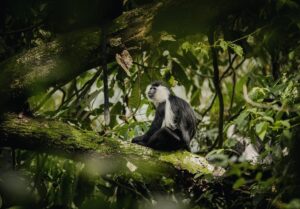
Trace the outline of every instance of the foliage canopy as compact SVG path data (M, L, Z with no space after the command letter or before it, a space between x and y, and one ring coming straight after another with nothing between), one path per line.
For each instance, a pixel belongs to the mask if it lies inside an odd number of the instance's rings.
M111 160L99 165L84 163L47 154L20 149L14 150L12 158L8 157L10 151L2 147L0 185L0 206L9 207L66 208L172 208L300 208L299 140L300 104L299 96L300 40L300 3L295 0L211 1L203 0L176 1L172 0L157 1L125 0L52 1L44 0L36 1L4 0L0 9L0 74L1 116L11 111L71 124L80 130L94 131L104 140L113 138L126 141L146 131L153 117L154 109L145 96L145 90L150 81L163 80L171 86L175 94L190 102L198 116L198 131L193 143L193 151L205 156L209 162L227 170L220 180L207 173L198 173L194 175L178 174L178 183L168 176L162 176L156 186L147 184L142 177L111 172ZM14 182L22 186L8 189L6 182ZM126 166L134 171L136 166L128 161ZM109 121L104 114L107 104L109 108ZM108 92L109 104L102 98ZM161 174L154 170L151 179ZM14 171L10 167L9 160L13 161ZM103 70L107 64L108 76ZM27 192L16 193L20 189ZM106 85L109 91L105 93Z

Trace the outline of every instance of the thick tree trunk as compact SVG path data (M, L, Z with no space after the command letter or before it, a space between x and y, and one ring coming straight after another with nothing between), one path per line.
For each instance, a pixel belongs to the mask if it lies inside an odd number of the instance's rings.
M101 57L100 52L101 40L101 32L100 28L91 28L59 35L53 41L41 45L19 54L1 63L0 64L0 107L2 112L7 111L20 111L21 107L29 96L42 91L52 86L59 85L71 80L83 72L92 68L100 65ZM158 3L124 13L114 21L110 28L107 36L109 47L108 62L114 61L115 53L125 48L132 53L140 49L135 46L147 47L150 42L150 30L152 26L152 21L157 11L162 5L162 3Z
M15 114L5 114L0 125L0 146L17 148L60 155L78 160L95 159L114 159L114 162L122 162L119 166L123 167L127 166L129 170L136 170L142 174L149 172L148 169L154 170L158 169L162 171L161 175L168 176L178 174L178 171L184 171L190 174L203 173L210 173L217 176L222 175L223 170L210 165L204 158L186 151L170 152L158 152L151 149L117 139L105 138L92 131L88 131L80 130L62 122L42 119L36 119L24 117L20 118ZM128 167L129 160L131 166ZM140 167L147 169L137 169Z

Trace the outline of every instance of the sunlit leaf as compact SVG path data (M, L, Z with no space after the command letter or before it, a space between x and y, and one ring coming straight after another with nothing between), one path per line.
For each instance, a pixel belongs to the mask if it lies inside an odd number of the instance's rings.
M164 31L164 32L161 33L160 39L163 41L176 41L175 36L176 35L170 34L168 33Z
M228 43L222 39L220 39L219 42L219 44L223 51L226 51L228 48Z
M263 116L263 119L272 123L274 123L274 119L272 117L268 116Z
M130 95L128 104L131 109L135 109L139 107L141 103L141 95L140 82L139 78L137 78L134 84Z
M184 42L181 46L181 48L185 51L191 50L189 49L192 47L190 43L186 41L187 42Z
M233 45L232 50L233 48L233 50L239 57L243 57L244 51L243 53L243 48L242 47L237 45Z
M248 116L249 116L249 112L245 111L246 112L242 112L235 121L235 122L241 129L245 124L247 123L245 123Z
M290 123L286 120L279 120L275 122L275 127L276 125L279 126L284 126L286 128L290 128Z
M246 180L244 178L240 178L234 183L233 188L233 189L237 189L246 184Z
M251 100L258 102L258 101L262 101L266 96L268 92L265 88L253 87L249 92L249 96Z
M255 130L260 139L262 140L264 139L267 132L268 127L268 123L266 122L261 122L257 124L256 123Z

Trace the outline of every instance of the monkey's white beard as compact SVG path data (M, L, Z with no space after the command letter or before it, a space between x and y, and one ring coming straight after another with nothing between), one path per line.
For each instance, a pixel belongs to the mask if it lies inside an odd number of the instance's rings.
M176 129L176 125L174 122L174 114L171 108L170 102L169 99L170 92L168 88L164 86L158 86L156 90L155 94L153 98L149 98L154 104L157 107L159 103L161 103L166 102L165 107L165 116L162 125L162 127L167 127L171 129ZM150 86L148 86L146 92L148 92L150 88Z
M164 101L168 100L170 93L168 89L169 88L167 88L164 86L158 86L154 97L153 100L153 102L158 104L159 103L166 102Z
M170 102L169 99L166 99L165 110L165 117L162 124L162 127L167 127L174 130L175 128L176 130L176 126L174 119L174 114L171 108Z
M169 97L170 93L170 92L167 87L162 86L158 86L156 90L155 94L153 98L150 98L147 96L149 100L151 100L154 104L157 107L159 103L165 102ZM151 86L149 85L146 90L146 96Z

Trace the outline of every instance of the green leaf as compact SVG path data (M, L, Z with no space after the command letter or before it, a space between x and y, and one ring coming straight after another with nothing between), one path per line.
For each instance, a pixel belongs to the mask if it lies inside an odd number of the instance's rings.
M243 57L243 50L241 46L235 45L234 45L232 49L233 49L233 50L239 57Z
M201 91L202 90L198 89L194 92L193 93L191 99L191 104L192 106L196 106L200 105L200 101Z
M203 177L204 173L200 173L202 172L198 173L194 176L194 179L199 179L197 178Z
M245 126L248 120L247 119L248 115L249 117L249 113L250 112L246 111L244 112L243 112L239 115L235 121L235 122L239 128L243 128L243 126Z
M168 32L163 31L161 34L160 39L163 41L176 41L175 36L175 35L167 33Z
M238 141L237 140L233 138L230 138L225 141L225 145L230 148L233 148L237 145Z
M172 74L179 83L184 85L186 87L190 85L190 82L186 74L184 69L178 62L174 61L173 63L172 61Z
M188 66L189 67L193 69L197 69L197 66L199 66L199 62L196 55L191 51L185 51L182 56L178 55L176 55L176 62L179 63L185 70Z
M300 199L295 199L291 200L288 204L283 204L285 205L284 208L287 209L300 209Z
M209 56L210 46L204 43L201 42L200 41L195 49L196 51L200 53L200 55L205 56L203 57L209 58Z
M233 189L237 189L242 186L246 184L246 180L244 178L240 178L234 183L233 188Z
M240 57L243 57L243 48L242 47L231 42L229 44L228 42L228 46Z
M275 126L280 126L278 127L283 126L287 128L290 128L290 123L286 120L279 120L275 122Z
M263 116L263 119L272 123L274 123L274 119L272 117L268 116Z
M139 78L137 78L132 89L128 104L131 109L136 109L140 106L141 100L141 94L140 83Z
M96 87L99 88L101 88L103 85L103 83L101 79L97 79L96 83Z
M256 102L263 101L263 100L266 96L268 92L267 91L265 88L255 87L254 87L250 90L249 94L249 98L250 96L251 100L256 101Z
M145 91L147 87L151 82L150 77L147 73L148 72L144 72L141 76L140 84L140 88L143 94L144 92L145 94Z
M281 124L287 128L290 128L290 124L287 120L283 120L282 119Z
M287 139L291 139L292 138L292 134L290 130L285 130L287 129L283 130L283 134Z
M122 106L121 102L117 102L112 108L110 113L111 115L111 119L110 126L113 128L116 124L117 126L117 118L120 114L121 116Z
M258 172L256 175L255 179L256 181L260 181L263 175L262 172Z
M224 50L222 51L226 51L228 48L228 42L227 42L222 39L220 39L219 42L220 47Z
M169 80L168 78L168 82L172 88L173 87L177 84L177 83L174 77L175 76L170 76Z
M185 42L181 45L181 48L185 51L187 51L191 49L192 47L192 45L188 42L187 41Z
M255 130L260 139L263 140L266 134L268 127L268 123L266 122L262 122L258 123L255 127Z

